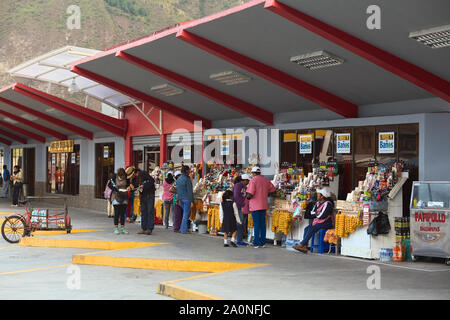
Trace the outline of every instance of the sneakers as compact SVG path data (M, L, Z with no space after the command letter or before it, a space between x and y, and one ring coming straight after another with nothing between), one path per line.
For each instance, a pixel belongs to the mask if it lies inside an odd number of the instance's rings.
M228 243L224 243L224 247L229 247L229 244Z
M142 230L137 233L138 234L146 234L146 231Z
M244 242L240 241L236 243L238 246L246 246L244 247L248 246L248 244Z
M119 235L117 234L121 234L120 233L118 228L115 228L113 232L113 233Z
M230 242L233 247L237 247L237 244L234 242L232 241Z
M152 233L152 230L146 230L144 233L144 234L149 235L153 234Z
M128 234L130 233L123 228L121 228L120 233L123 234Z

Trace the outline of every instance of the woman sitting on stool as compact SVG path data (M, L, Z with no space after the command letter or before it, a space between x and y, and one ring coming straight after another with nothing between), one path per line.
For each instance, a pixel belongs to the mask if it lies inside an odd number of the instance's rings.
M316 232L322 229L333 229L332 219L332 215L334 210L334 202L330 199L331 195L330 191L326 188L316 190L318 200L312 210L311 214L314 218L313 223L305 228L304 232L303 239L299 244L293 247L295 249L301 252L306 253L309 251L307 246L309 241Z

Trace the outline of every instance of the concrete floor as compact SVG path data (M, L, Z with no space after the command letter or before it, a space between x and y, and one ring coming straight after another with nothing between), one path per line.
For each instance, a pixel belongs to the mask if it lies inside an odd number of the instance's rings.
M48 236L34 236L38 238L149 242L165 242L169 244L149 247L99 252L99 256L177 260L233 262L266 264L262 266L215 274L207 274L199 272L121 268L107 266L81 265L72 266L72 255L90 253L101 250L64 248L26 247L9 244L0 237L0 300L24 299L95 300L173 300L157 293L158 284L166 281L196 277L176 282L177 286L229 300L280 300L333 299L348 300L371 299L450 300L450 268L438 260L396 263L381 263L375 260L366 260L349 257L299 253L270 245L266 248L224 248L222 237L195 234L181 235L157 226L151 236L137 235L139 224L126 225L130 235L113 235L112 230L113 221L103 213L71 208L70 212L74 229L94 229L98 231ZM23 212L23 208L11 208L8 201L0 200L0 213L16 211ZM72 284L74 269L80 275L79 289ZM373 267L379 274L379 282L374 280Z

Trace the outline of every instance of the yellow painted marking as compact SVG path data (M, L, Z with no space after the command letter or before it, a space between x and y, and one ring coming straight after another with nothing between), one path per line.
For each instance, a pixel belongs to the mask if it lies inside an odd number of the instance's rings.
M20 246L43 247L73 248L84 249L114 250L118 250L138 248L147 247L157 245L166 244L168 243L153 243L131 242L100 241L98 240L80 240L58 239L30 238L21 238L19 244Z
M201 278L227 272L267 265L267 264L224 262L162 259L134 258L103 256L94 256L93 254L108 252L112 250L119 250L148 247L170 243L152 243L82 240L54 239L32 238L22 238L19 244L21 246L93 249L104 250L83 254L77 254L72 256L72 264L87 265L94 265L127 268L163 270L190 272L204 272L205 274L188 277L171 281L161 282L158 287L157 293L181 300L223 300L223 298L184 288L173 283L177 282ZM25 272L41 270L47 268L39 268L17 272Z
M214 273L219 272L230 271L259 266L260 264L237 263L223 262L198 261L186 260L153 259L145 258L132 258L103 256L87 256L82 254L78 254L73 256L72 264L76 264L97 265L127 268L164 270L190 272L209 272Z
M31 233L34 235L50 236L55 235L61 235L66 234L68 233L64 230L38 230ZM71 233L80 233L91 232L102 231L104 230L96 229L73 229L72 228Z
M66 267L71 265L69 264L64 264L66 265L61 265L48 267L34 268L35 269L19 270L15 271L7 272L0 273L0 275L7 275L24 273L37 271L48 270L57 268L61 268Z
M199 292L194 290L183 288L179 286L172 284L164 283L160 283L158 287L158 294L164 295L180 300L225 300L220 297Z

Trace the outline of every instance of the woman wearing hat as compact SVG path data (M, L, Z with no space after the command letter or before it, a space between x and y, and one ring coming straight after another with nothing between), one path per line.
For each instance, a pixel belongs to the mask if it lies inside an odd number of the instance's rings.
M314 218L313 223L305 228L304 232L303 239L299 244L293 247L295 249L301 252L306 253L309 251L307 246L309 241L316 232L322 229L329 229L333 228L332 220L332 216L334 209L334 204L331 198L331 192L326 188L316 190L317 196L317 201L312 210L311 214Z

